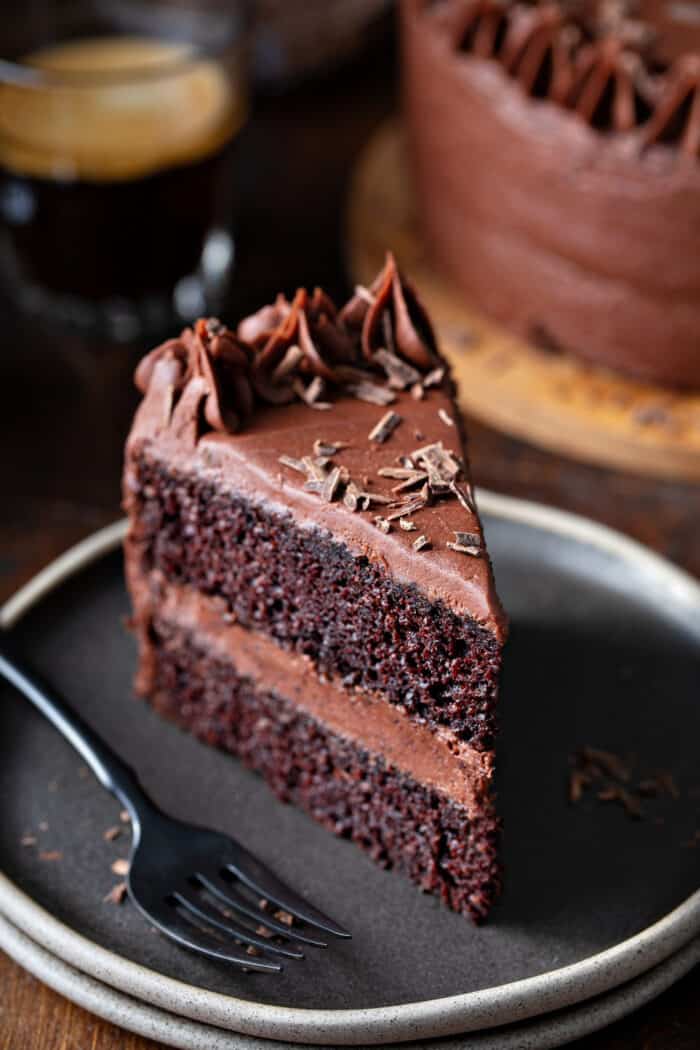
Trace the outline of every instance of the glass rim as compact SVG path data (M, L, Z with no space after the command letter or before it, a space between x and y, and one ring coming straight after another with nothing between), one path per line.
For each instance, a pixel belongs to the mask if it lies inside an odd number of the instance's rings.
M60 87L77 89L105 85L124 85L165 79L178 75L207 60L222 61L243 50L243 40L239 39L234 42L215 48L194 47L171 61L167 60L153 64L134 65L124 69L71 71L45 69L20 60L0 59L0 87L10 85L22 88ZM166 44L179 44L177 40L153 36L152 40ZM118 33L109 36L126 38L137 35Z
M163 9L147 1L137 0L132 7L120 4L120 17L106 30L96 29L92 32L75 33L69 16L64 25L66 31L54 40L26 49L27 56L53 44L76 43L80 40L134 38L169 45L179 49L172 57L155 63L145 62L119 69L66 70L43 68L21 58L0 54L0 85L32 88L49 87L93 87L104 84L126 84L159 80L180 74L193 66L206 60L223 61L240 55L248 50L251 25L251 0L228 0L225 10L207 11L205 6L195 7L197 23L194 33L190 11L176 8L167 19L162 19ZM96 7L109 14L115 9L114 0L103 0ZM68 8L64 15L71 15Z

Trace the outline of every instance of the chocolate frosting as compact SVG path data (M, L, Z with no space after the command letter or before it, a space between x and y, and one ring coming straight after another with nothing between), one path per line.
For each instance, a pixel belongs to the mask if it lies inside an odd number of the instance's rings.
M493 0L448 0L434 17L447 33L454 51L497 61L528 96L548 98L574 111L591 126L603 130L628 131L645 124L645 134L638 142L658 141L649 131L659 115L671 108L678 114L678 81L683 79L682 70L669 67L661 37L650 21L635 17L640 9L629 0L571 0L567 3L544 0L540 3ZM681 131L672 140L681 147L685 137Z
M372 289L360 289L340 312L322 293L298 293L291 304L282 299L240 323L236 337L218 325L203 321L147 356L137 370L136 380L145 395L131 429L124 496L127 507L136 483L131 474L133 458L147 445L149 455L162 459L169 468L208 475L218 488L235 490L281 513L291 512L300 526L325 529L357 555L380 563L397 580L418 586L429 597L475 619L502 640L506 621L496 593L472 490L461 422L453 402L451 381L437 351L428 318L391 257ZM262 395L254 377L264 357L268 382L287 385L293 375L292 400ZM308 375L325 382L327 401L312 400L305 385ZM252 411L242 412L239 387L251 377ZM288 372L280 377L279 366L296 346ZM232 387L221 361L231 364ZM380 330L391 347L378 346ZM307 337L314 347L310 353L301 346ZM216 339L227 349L213 352ZM328 338L331 325L341 338ZM233 403L234 411L225 412L221 406ZM352 366L343 362L352 349Z
M700 223L700 105L696 57L678 54L679 46L700 53L700 21L675 34L669 33L670 8L648 0L632 5L591 2L528 5L487 0L405 0L401 3L404 93L408 142L420 219L428 249L472 303L530 341L571 352L654 381L688 387L700 387L700 269L696 247Z

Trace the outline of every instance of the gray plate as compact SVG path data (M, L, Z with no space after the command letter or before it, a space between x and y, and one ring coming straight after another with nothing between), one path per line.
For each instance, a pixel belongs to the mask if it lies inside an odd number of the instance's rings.
M5 610L6 623L42 597L14 630L34 659L141 772L146 786L163 806L182 817L232 830L265 859L278 863L282 874L353 929L354 941L288 969L281 978L243 976L185 954L146 929L132 908L108 906L101 900L115 880L108 865L127 850L123 839L107 845L101 833L116 820L115 806L82 771L74 755L25 703L9 693L1 697L0 739L12 743L0 764L0 868L0 908L18 925L78 968L149 1002L184 1015L253 1034L309 1041L362 1042L428 1037L513 1022L592 997L651 968L700 932L697 851L683 847L697 827L697 764L694 753L700 726L700 590L687 576L610 531L557 512L482 493L481 502L501 593L514 621L504 678L500 793L506 828L507 891L488 925L478 931L395 875L377 870L353 845L335 840L296 811L275 802L257 778L163 723L128 695L135 653L119 622L127 608L117 553L89 560L115 542L109 533L71 555ZM680 800L650 800L647 820L632 823L618 807L587 800L574 809L565 803L569 752L586 743L636 755L640 775L671 768L682 789ZM21 837L44 822L50 827L39 834L41 850L62 850L61 862L39 861L36 849L19 846Z
M169 1013L125 995L77 970L48 952L18 930L0 914L0 946L21 965L58 992L101 1017L133 1032L184 1050L291 1050L296 1044L278 1043L230 1032ZM414 1050L551 1050L603 1028L637 1009L664 991L700 962L700 938L696 938L668 959L651 970L616 989L581 1004L532 1020L485 1032L412 1044Z

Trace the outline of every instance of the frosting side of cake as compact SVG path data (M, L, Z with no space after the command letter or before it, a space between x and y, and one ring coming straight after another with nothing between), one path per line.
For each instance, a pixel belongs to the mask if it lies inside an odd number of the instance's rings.
M475 304L527 339L575 353L649 379L684 386L700 385L700 265L693 247L700 232L700 172L695 141L700 146L700 104L695 104L700 64L683 55L652 88L643 108L623 77L629 61L642 63L639 54L613 33L581 48L572 60L569 82L563 61L557 81L551 39L530 52L547 75L547 90L538 94L535 82L519 79L516 47L509 58L503 35L486 40L487 19L478 24L482 37L470 37L463 50L456 26L477 8L491 10L494 4L447 0L442 4L405 0L401 3L404 95L409 152L416 185L420 217L431 253ZM580 65L590 61L584 47L599 49L585 80ZM574 74L583 78L577 94L571 95ZM501 5L501 10L523 11L525 4ZM558 5L540 5L557 13Z

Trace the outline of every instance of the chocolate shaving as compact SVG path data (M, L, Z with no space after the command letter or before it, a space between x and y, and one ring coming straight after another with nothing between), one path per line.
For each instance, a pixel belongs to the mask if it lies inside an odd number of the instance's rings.
M111 890L104 896L103 901L117 905L122 904L127 895L127 886L126 882L119 882L113 886Z
M423 378L422 382L423 388L428 389L439 384L443 381L445 374L445 369L442 367L438 367L433 369Z
M416 499L407 504L403 504L400 508L386 515L386 519L389 521L393 521L410 515L417 512L425 507L426 505L425 501L421 499Z
M339 491L341 470L337 465L330 472L325 479L320 491L321 498L326 502L332 503Z
M382 532L386 534L391 531L391 524L388 518L377 516L374 519L374 523L378 529Z
M475 557L480 556L482 547L478 546L461 544L457 542L451 542L447 541L446 547L456 552Z
M482 542L481 537L478 533L454 531L455 539L456 543L466 546L470 546L480 548Z
M429 538L424 534L422 534L414 540L412 545L414 550L418 552L430 546L431 542Z
M471 485L467 481L461 480L457 480L450 483L450 489L464 508L472 514L476 512Z
M319 376L315 376L306 388L299 379L293 380L292 387L295 392L307 406L319 410L327 410L333 407L330 402L320 401L319 398L324 391L324 380Z
M396 398L394 393L386 387L364 380L359 382L350 384L346 387L347 391L358 399L370 403L385 406L394 402Z
M413 399L418 401L423 399L425 395L425 391L423 385L419 383L415 383L411 388L410 392Z
M318 464L316 460L309 456L303 456L301 462L310 481L314 481L319 483L323 483L326 477L325 469Z
M569 801L574 804L581 800L584 788L590 785L590 778L587 774L580 770L575 769L571 771L569 783Z
M347 442L337 441L331 442L320 439L315 439L313 447L314 453L317 457L322 456L326 456L331 457L339 451L348 447Z
M374 352L372 360L381 366L387 375L389 388L403 390L421 382L420 372L407 362L403 360L390 350L381 348Z
M581 749L581 755L585 762L598 767L611 776L625 783L629 782L631 778L631 772L628 764L617 755L611 752L591 747L585 747Z
M414 522L404 517L399 517L399 525L402 530L407 531L415 531L417 527Z
M344 505L353 512L358 509L359 501L361 494L361 490L354 482L350 481L347 485L343 498Z
M293 457L286 455L280 455L278 458L278 462L285 466L289 467L291 469L303 474L308 474L307 470L302 461Z
M379 476L397 480L414 480L419 477L426 477L425 472L417 471L410 467L398 466L400 467L390 467L380 467L377 471Z
M390 437L401 421L402 417L390 410L377 423L370 432L368 436L368 440L383 443Z
M447 425L453 427L455 424L453 418L447 413L445 409L441 408L438 411L438 415L441 421Z

